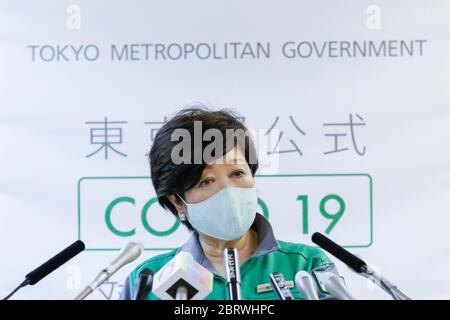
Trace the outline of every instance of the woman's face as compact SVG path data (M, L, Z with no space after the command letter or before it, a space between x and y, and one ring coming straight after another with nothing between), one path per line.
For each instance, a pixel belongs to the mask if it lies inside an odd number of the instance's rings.
M206 165L198 182L195 186L185 192L185 199L187 203L197 203L205 200L220 190L226 187L231 187L250 188L254 187L254 180L250 169L243 155L239 149L235 147L226 154L219 158L215 159L215 161Z

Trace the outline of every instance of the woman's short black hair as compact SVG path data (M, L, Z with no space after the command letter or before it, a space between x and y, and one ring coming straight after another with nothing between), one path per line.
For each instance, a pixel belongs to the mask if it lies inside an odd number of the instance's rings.
M245 126L240 119L239 115L228 109L223 109L216 111L211 110L201 104L200 106L190 107L181 110L172 118L165 123L158 131L154 139L149 155L152 182L154 187L160 204L163 208L168 209L178 218L177 210L169 200L167 195L174 195L178 193L185 200L185 191L193 187L197 184L206 165L203 157L201 157L201 163L193 161L186 163L177 164L172 161L172 150L180 141L173 141L172 135L175 130L182 129L193 137L194 135L194 123L200 121L201 125L202 137L204 132L209 129L218 129L221 133L223 140L227 137L226 129L231 129L247 133L241 142L237 144L251 170L252 175L254 176L258 168L255 145ZM224 141L222 141L223 148L221 154L214 154L214 158L218 158L222 156L232 149L236 144L230 145ZM202 151L211 142L202 140ZM185 225L192 231L192 227L186 220ZM195 152L190 152L193 158Z

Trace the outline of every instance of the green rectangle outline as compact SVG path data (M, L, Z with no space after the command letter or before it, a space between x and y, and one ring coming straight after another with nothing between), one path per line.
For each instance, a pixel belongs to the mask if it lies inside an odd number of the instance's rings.
M370 174L364 173L351 173L347 174L341 173L343 174L276 174L256 175L255 177L261 178L280 177L322 177L345 176L345 177L352 176L365 176L369 178L370 198L370 242L366 245L358 245L342 246L346 248L369 248L373 243L373 180ZM77 236L78 240L81 240L81 182L84 180L114 180L137 179L150 179L150 176L92 176L90 177L81 177L78 181L77 186L78 196L77 202L78 206L77 227ZM122 248L86 248L85 251L118 251ZM168 251L176 248L145 248L144 251Z

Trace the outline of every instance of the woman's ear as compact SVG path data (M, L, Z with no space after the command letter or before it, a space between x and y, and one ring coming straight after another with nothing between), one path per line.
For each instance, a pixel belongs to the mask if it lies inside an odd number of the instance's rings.
M186 211L186 209L185 204L181 201L177 195L168 195L168 199L176 209L178 213L178 214L187 212Z

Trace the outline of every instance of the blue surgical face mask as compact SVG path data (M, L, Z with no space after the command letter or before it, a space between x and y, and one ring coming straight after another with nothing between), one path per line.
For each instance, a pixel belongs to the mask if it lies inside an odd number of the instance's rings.
M257 200L256 188L225 187L207 199L201 202L193 204L187 203L179 196L185 204L187 208L187 219L196 230L211 237L227 241L240 238L251 226L256 216Z

